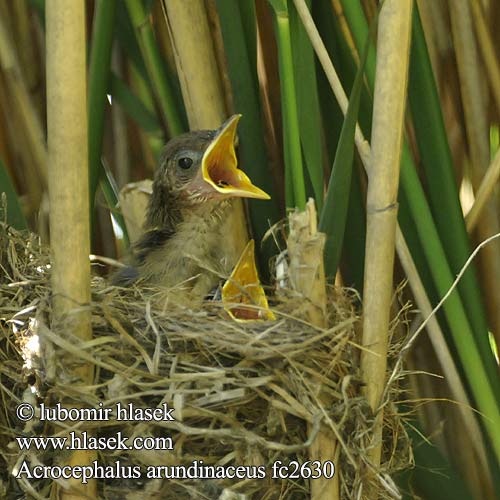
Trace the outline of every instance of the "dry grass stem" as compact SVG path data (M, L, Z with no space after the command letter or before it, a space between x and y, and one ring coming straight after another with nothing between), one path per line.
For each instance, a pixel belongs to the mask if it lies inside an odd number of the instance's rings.
M62 0L48 0L46 5L47 39L47 88L50 222L52 266L51 278L53 315L52 322L57 335L66 340L74 337L84 342L92 338L90 310L88 306L90 299L90 256L87 116L85 4L82 0L73 2L70 7ZM69 499L95 495L96 485L94 480L85 485L75 479L68 481L68 489L64 487L61 491L62 499ZM90 464L97 458L95 451L79 450L70 454L65 460L67 465ZM93 379L93 364L83 364L74 370L75 383L86 384Z
M297 313L304 316L314 325L324 329L326 325L326 285L323 260L325 239L325 234L317 232L317 215L314 200L310 199L306 205L306 210L302 211L297 210L289 216L290 234L288 240L288 254L290 262L289 273L291 286L304 298L304 306ZM335 435L329 427L324 424L320 428L316 438L312 442L310 449L310 459L324 462L328 460L334 461L337 454L339 446ZM339 483L339 473L333 481L328 479L319 479L311 482L311 500L337 500L340 494ZM331 398L322 388L322 384L317 384L315 391L320 405L329 403ZM313 436L313 428L309 425L309 435Z
M367 198L367 230L363 306L363 345L373 352L362 351L361 356L361 366L363 379L366 385L366 396L378 422L371 440L370 459L376 468L380 460L382 449L382 412L380 408L385 382L389 328L389 320L393 290L393 276L394 254L397 224L397 201L400 159L403 137L411 30L412 0L386 0L380 10L378 37L378 61L384 61L376 69L370 169Z

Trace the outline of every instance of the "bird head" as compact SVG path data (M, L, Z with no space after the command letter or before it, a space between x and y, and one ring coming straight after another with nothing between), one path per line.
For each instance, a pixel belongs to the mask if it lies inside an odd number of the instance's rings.
M190 206L211 200L220 200L232 197L242 197L262 199L270 199L269 195L254 185L243 171L237 168L237 162L234 145L237 125L241 115L233 115L219 129L195 131L181 135L171 140L164 149L155 181L156 187L166 189L170 195Z

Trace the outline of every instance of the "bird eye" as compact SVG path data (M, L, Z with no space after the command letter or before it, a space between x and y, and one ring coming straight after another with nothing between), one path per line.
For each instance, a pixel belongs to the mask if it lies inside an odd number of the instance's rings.
M178 160L178 166L182 169L186 170L190 168L192 166L193 162L193 161L191 158L187 157L183 157Z

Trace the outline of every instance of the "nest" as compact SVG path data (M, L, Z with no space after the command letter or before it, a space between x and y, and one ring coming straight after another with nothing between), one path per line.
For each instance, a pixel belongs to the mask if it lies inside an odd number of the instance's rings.
M179 307L158 308L157 289L111 287L101 278L93 278L91 310L94 340L84 343L65 330L51 330L49 253L33 234L20 234L4 224L0 225L0 357L0 390L4 408L0 415L0 496L8 498L49 498L56 487L67 485L67 479L15 477L24 463L52 466L68 462L68 450L20 450L16 437L63 436L73 431L87 431L90 435L107 439L120 433L131 441L134 437L162 438L166 449L98 450L96 459L103 472L98 481L98 498L109 499L159 498L164 499L310 499L310 481L303 477L273 478L273 464L302 464L310 459L310 448L321 429L328 428L338 443L334 466L342 498L361 498L365 474L369 474L381 498L396 498L399 494L390 476L412 464L409 440L394 401L399 397L401 376L385 391L383 460L380 469L372 470L367 451L374 417L361 393L359 370L359 320L352 291L335 288L329 289L328 328L317 328L295 315L298 298L292 294L281 298L274 309L278 321L241 324L228 319L220 303L210 302L195 310ZM173 408L174 419L130 421L116 419L116 412L107 421L63 422L40 421L40 403L53 409L60 402L67 408L123 408ZM16 416L16 407L25 401L37 408L37 417L23 424ZM95 379L87 387L74 377L78 365L93 364ZM226 477L235 467L244 466L242 477ZM389 370L393 367L399 347L393 342ZM155 471L159 477L148 477L147 470Z

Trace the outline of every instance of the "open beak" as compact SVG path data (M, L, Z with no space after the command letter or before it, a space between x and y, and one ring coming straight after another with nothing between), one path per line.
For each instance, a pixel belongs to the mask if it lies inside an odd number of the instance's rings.
M235 197L241 197L261 199L270 199L270 196L258 187L254 186L246 174L241 170L237 168L237 161L234 147L237 125L242 115L234 115L225 122L218 131L216 136L206 150L202 159L202 176L204 181L210 185L220 194Z
M250 240L244 250L229 279L227 280L222 289L222 302L227 313L234 319L239 322L262 320L274 321L276 318L273 312L269 308L267 298L263 289L260 283L255 263L254 240Z

